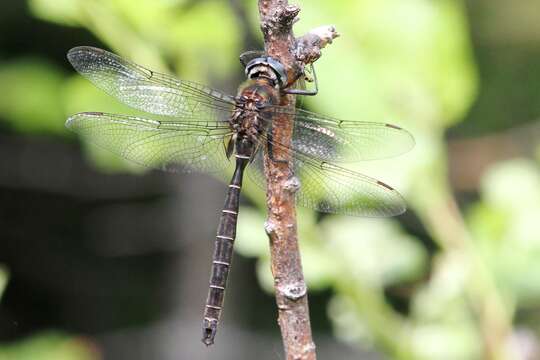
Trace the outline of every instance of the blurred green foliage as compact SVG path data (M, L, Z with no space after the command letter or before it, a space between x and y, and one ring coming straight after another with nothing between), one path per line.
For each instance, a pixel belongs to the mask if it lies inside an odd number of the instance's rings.
M309 108L341 118L389 122L404 126L414 134L418 147L401 158L351 165L351 168L388 181L402 191L436 249L431 255L421 240L393 219L363 219L329 216L318 222L315 213L299 208L299 230L305 275L312 290L332 288L334 295L328 310L337 336L352 343L371 345L395 359L515 359L510 343L514 333L514 315L520 310L540 302L540 174L537 159L515 159L493 165L482 179L477 202L460 212L448 180L446 131L464 119L476 97L479 85L463 1L338 0L332 1L300 1L302 20L295 29L300 34L323 23L335 23L341 35L316 65L321 89L319 95L306 101ZM229 3L217 1L190 2L186 1L28 0L33 15L63 26L85 28L116 52L150 68L166 72L169 67L181 78L219 85L230 92L235 90L227 81L242 72L236 58L242 50L242 34ZM17 84L0 99L0 111L15 131L69 136L62 126L67 115L82 111L132 112L76 75L65 73L37 56L0 64L0 83ZM272 291L267 240L263 230L265 216L264 194L248 184L246 193L257 207L241 209L237 248L242 255L258 258L257 272L263 288ZM66 354L49 358L72 359L80 344L53 334L8 348L0 347L0 354L12 354L13 359L48 359L46 354L60 346ZM90 159L105 171L143 171L138 167L85 144ZM399 311L388 300L387 292L402 287L409 305L407 311ZM255 1L245 1L251 31L258 32Z
M5 267L0 265L0 300L7 285L9 278L9 271Z
M6 345L0 345L0 359L13 360L96 360L100 358L98 351L89 341L81 338L76 338L58 333L42 333L44 334L34 336L26 340Z
M482 201L478 203L472 208L468 217L470 227L487 264L495 275L499 286L512 303L526 307L536 304L540 299L540 283L530 279L540 279L540 236L538 232L540 215L540 176L537 163L526 159L517 159L509 161L502 162L492 167L483 178L481 189Z
M64 78L64 74L54 66L42 60L28 58L1 65L0 72L0 84L11 84L10 91L4 91L0 101L0 109L13 128L21 132L40 133L65 134L65 129L63 125L58 119L64 116L61 100L59 94Z

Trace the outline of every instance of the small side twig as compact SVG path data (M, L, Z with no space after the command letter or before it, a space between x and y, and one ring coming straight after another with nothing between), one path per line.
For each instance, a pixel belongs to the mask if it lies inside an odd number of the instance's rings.
M265 155L265 174L267 178L267 196L268 218L265 228L270 240L272 266L278 311L278 319L287 360L316 360L315 346L312 337L307 296L307 287L304 280L298 243L295 204L295 193L299 186L298 179L294 177L290 164L292 160L291 154L287 149L291 143L293 132L293 118L287 114L281 114L272 119L272 137L278 143L286 146L273 148L273 157L281 161L272 161ZM320 50L338 36L333 26L318 28L298 39L293 36L292 27L300 10L297 6L288 4L286 0L259 0L259 11L266 52L285 66L288 84L292 85L303 73L304 66L317 60L321 54ZM279 106L295 106L295 96L282 94Z

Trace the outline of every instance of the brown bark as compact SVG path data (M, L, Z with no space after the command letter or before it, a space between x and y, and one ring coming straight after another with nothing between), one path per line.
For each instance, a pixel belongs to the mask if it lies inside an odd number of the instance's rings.
M316 360L316 353L311 331L307 293L307 287L304 280L298 243L295 204L295 193L298 188L298 182L291 170L291 154L285 149L290 145L293 132L293 119L287 113L273 117L272 136L276 142L288 146L272 148L274 161L265 156L265 172L267 179L267 196L268 218L265 226L270 242L272 264L271 268L273 276L278 310L278 319L287 360ZM292 26L300 10L297 6L289 5L286 0L259 0L259 9L261 21L261 28L264 36L266 53L284 64L287 71L288 84L292 84L302 75L304 66L318 59L321 49L337 35L333 27L328 27L324 36L316 32L308 34L298 40L293 37ZM295 96L282 94L279 105L286 106L295 106Z

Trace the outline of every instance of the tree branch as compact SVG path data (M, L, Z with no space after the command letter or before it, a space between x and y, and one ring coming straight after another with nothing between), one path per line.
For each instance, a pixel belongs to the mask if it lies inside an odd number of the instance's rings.
M295 193L299 186L299 182L292 172L291 165L292 157L286 146L273 148L273 159L279 159L279 161L270 160L267 153L264 161L267 180L267 196L268 218L265 229L269 237L272 263L271 269L274 279L278 312L278 319L287 360L316 360L315 344L312 339L306 286L303 274L298 243L295 204ZM318 59L321 55L320 49L338 35L333 27L321 27L296 40L292 31L292 27L300 10L297 6L288 4L286 0L259 0L259 10L262 30L267 54L281 62L285 67L287 74L287 84L292 85L303 73L304 66ZM272 118L272 137L278 143L290 146L293 133L293 118L289 115L283 114ZM280 106L295 106L295 96L282 94L280 98Z

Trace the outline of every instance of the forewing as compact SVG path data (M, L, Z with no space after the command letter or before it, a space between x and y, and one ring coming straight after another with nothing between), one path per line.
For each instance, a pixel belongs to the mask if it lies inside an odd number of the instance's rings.
M296 194L296 200L298 205L314 209L320 212L342 214L354 216L375 217L387 217L402 214L406 209L405 202L397 191L384 183L361 174L326 162L313 160L300 153L294 153L294 173L300 180L300 187ZM248 175L250 179L262 188L266 190L266 181L263 170L263 153L261 149L255 156L253 162L248 169Z
M405 130L395 125L385 123L354 121L341 120L329 117L299 109L294 109L287 107L273 106L265 112L265 117L269 123L275 114L288 114L294 118L294 130L292 148L298 152L313 157L322 161L347 162L388 158L407 152L416 144L411 134Z
M97 48L84 46L71 49L67 56L70 62L76 70L90 80L98 87L127 105L139 110L159 115L172 116L177 118L200 119L200 111L208 112L212 109L219 111L230 111L234 106L234 99L206 86L192 82L177 79L171 76L152 71L107 51Z
M66 127L77 133L84 139L136 163L151 168L172 172L189 172L193 170L208 172L218 172L223 170L229 163L224 153L224 138L230 134L228 127L208 128L197 123L175 122L170 121L164 122L132 116L113 114L88 112L74 115L67 120Z

